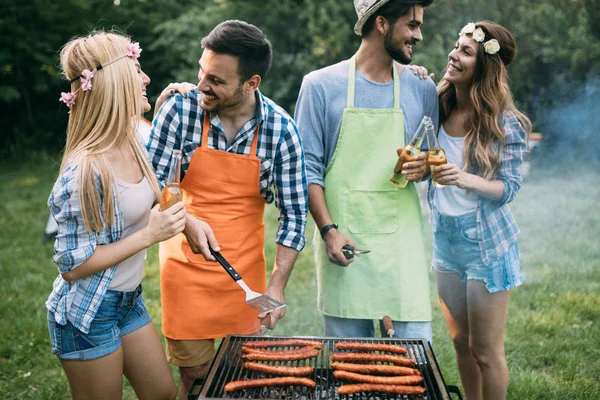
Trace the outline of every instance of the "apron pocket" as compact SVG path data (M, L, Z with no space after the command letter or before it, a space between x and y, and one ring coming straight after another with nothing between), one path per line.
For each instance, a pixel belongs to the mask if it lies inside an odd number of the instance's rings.
M396 232L399 228L400 210L398 206L398 189L390 189L353 190L351 188L348 201L348 228L350 232L357 234L388 234Z
M231 234L227 231L223 231L220 229L221 225L235 224L236 220L227 223L205 220L212 228L220 248L220 252L227 260L231 264L236 268L234 263L237 261L240 248L244 240L244 238L241 233L234 235ZM201 253L197 254L193 252L184 234L183 236L181 246L183 253L189 262L193 264L203 264L208 262ZM217 262L209 262L212 264L218 266Z

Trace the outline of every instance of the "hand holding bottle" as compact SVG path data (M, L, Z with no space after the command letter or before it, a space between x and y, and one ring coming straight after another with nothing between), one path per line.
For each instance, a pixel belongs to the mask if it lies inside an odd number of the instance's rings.
M155 205L151 210L147 224L145 228L145 232L148 238L149 245L166 240L176 235L185 229L187 211L186 213L185 202L178 202L171 207L163 211L159 211L159 204Z

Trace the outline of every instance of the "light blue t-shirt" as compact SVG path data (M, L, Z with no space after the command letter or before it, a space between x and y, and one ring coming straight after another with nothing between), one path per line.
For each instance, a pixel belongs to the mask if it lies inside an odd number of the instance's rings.
M305 152L307 180L308 184L317 184L324 186L325 171L332 157L337 144L344 110L347 105L347 95L349 59L339 63L311 72L304 77L297 102L294 117L302 137ZM405 142L409 141L425 114L433 119L436 131L438 126L438 100L436 87L431 79L422 80L406 67L400 77L400 105L404 115ZM355 108L393 108L394 99L393 92L393 80L383 83L371 81L357 71L355 85ZM391 149L391 157L394 157L395 149Z

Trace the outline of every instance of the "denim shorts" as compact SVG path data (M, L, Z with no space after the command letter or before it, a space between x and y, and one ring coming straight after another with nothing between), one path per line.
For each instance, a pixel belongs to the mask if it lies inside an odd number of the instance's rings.
M517 242L500 258L487 265L482 261L476 222L476 211L458 216L451 216L439 214L438 210L434 210L435 227L433 238L433 247L432 268L439 272L453 272L459 274L464 282L468 280L477 280L485 282L488 292L492 293L507 290L521 285L525 277L520 271L520 254Z
M54 313L48 311L48 326L52 347L52 352L62 360L91 360L106 356L116 351L121 345L121 337L143 327L151 321L143 299L141 295L142 289L141 285L133 292L124 292L109 290L106 293L87 334L75 328L70 321L65 325L56 324Z

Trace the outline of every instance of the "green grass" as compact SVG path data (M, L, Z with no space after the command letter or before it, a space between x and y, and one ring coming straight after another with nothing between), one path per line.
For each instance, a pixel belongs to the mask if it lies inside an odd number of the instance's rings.
M512 293L506 336L506 349L510 373L509 399L600 399L600 215L598 178L591 174L577 175L572 173L564 176L533 176L528 179L511 207L522 229L522 268L527 275L526 283ZM41 245L40 240L47 217L46 200L57 173L57 165L53 160L43 157L36 162L17 167L4 165L0 167L3 189L0 196L0 399L68 399L69 394L65 376L58 361L51 353L46 325L45 301L57 272L51 258L53 252L51 244ZM288 313L272 334L279 335L322 335L322 321L316 310L316 287L311 245L313 224L309 223L307 234L308 245L300 255L286 293ZM447 384L459 384L453 351L435 294L435 276L431 273L431 290L434 307L434 348ZM156 246L149 253L144 286L146 302L155 323L160 325L159 278ZM267 260L271 266L275 247L272 239L276 228L276 209L269 205L267 216ZM126 382L124 399L135 399L135 394ZM428 243L432 231L426 224Z

